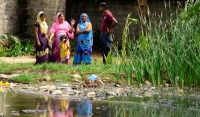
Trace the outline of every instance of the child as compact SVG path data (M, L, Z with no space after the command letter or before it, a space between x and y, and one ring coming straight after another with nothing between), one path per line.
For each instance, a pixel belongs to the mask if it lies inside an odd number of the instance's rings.
M70 65L70 48L69 39L64 35L63 34L60 38L61 41L59 45L60 49L60 54L61 62L65 63L69 65Z

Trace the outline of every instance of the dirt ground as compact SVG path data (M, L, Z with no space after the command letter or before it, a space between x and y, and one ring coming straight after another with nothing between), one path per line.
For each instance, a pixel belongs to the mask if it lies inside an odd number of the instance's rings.
M34 63L35 61L35 56L21 56L19 57L0 57L0 61L9 63L13 64L14 63L26 63L30 62ZM102 55L101 54L101 50L99 49L95 49L94 51L93 49L92 55L93 59L101 59ZM71 57L71 61L73 58L73 54Z

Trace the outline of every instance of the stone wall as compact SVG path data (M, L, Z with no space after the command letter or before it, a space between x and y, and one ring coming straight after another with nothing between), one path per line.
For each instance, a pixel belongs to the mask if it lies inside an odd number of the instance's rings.
M18 15L17 15L19 11L18 10L18 5L17 0L0 0L0 35L2 35L6 33L17 34L18 29L18 25L17 25L19 20L18 19Z

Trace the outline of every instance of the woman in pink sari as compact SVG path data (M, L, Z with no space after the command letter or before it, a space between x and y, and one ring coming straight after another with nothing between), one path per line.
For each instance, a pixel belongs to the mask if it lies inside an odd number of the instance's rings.
M55 62L61 62L61 59L64 59L62 58L60 58L60 51L59 44L61 40L60 41L60 37L63 35L66 35L67 37L72 39L74 38L74 34L73 32L74 28L73 27L75 23L75 21L73 18L71 21L71 27L70 25L66 20L65 22L65 18L63 13L57 13L56 18L56 22L54 23L53 24L50 30L50 35L51 33L49 41L50 44L52 40L53 41L52 46L52 61Z

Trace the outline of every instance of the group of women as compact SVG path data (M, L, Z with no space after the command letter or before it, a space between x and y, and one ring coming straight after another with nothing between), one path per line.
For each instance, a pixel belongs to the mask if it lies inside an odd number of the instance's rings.
M37 20L35 24L35 28L36 46L36 63L34 64L42 63L47 61L56 62L63 62L69 65L70 63L70 49L71 51L70 43L70 39L74 39L74 29L75 20L73 18L70 23L70 24L66 21L63 13L57 13L55 21L50 29L50 31L48 31L48 26L46 22L46 16L44 12L39 12L37 16ZM92 25L88 16L85 12L80 15L80 24L79 22L76 28L76 35L78 35L78 39L74 56L73 64L79 64L83 63L87 64L91 64L92 60L91 55L92 51L93 39ZM50 37L47 37L49 33Z

